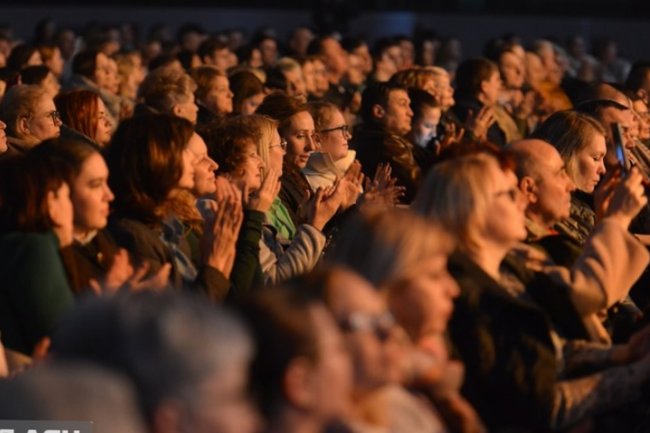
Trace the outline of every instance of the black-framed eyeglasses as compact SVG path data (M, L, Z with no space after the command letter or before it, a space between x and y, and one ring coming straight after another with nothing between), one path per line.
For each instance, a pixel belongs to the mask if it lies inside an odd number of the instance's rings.
M56 124L57 122L61 120L61 113L56 110L54 110L46 114L47 117L51 117L52 121Z
M341 131L342 136L347 138L351 136L351 132L350 127L346 124L340 126L321 130L318 131L318 134L320 134L332 132L337 131Z
M392 329L395 325L395 321L393 315L387 311L380 315L371 315L363 313L353 313L348 316L338 320L339 327L344 332L350 332L348 333L363 331L371 332L381 341L386 341L390 336Z
M288 143L287 142L285 139L283 139L279 142L281 143L270 145L269 148L279 147L284 151L286 152Z

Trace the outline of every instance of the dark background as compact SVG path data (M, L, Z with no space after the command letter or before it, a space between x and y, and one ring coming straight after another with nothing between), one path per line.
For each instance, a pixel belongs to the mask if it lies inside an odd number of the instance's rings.
M104 6L109 5L120 5L160 7L193 7L254 8L292 9L308 10L321 7L325 3L353 11L417 11L437 13L482 13L528 15L560 16L631 17L637 18L650 16L650 1L646 0L482 0L444 0L434 1L412 0L347 0L343 1L333 0L169 0L119 0L101 1L67 0L46 1L40 0L1 0L0 5L10 6L43 5L51 6L62 5Z

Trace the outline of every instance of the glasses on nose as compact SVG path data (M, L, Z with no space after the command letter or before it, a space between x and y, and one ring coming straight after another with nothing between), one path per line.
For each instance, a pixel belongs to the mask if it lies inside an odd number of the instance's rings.
M390 312L386 312L378 316L361 313L353 313L348 316L343 318L338 322L341 330L348 333L365 331L368 332L372 332L381 342L388 340L388 339L395 324L394 318Z
M269 148L279 147L283 150L282 151L286 152L287 148L287 141L284 139L283 139L279 142L281 143L270 145Z
M61 121L61 115L59 111L53 110L53 111L46 113L45 117L50 117L55 125L59 122Z
M318 134L330 133L331 132L337 131L341 131L341 135L345 138L350 138L352 134L351 133L350 127L345 124L340 126L331 128L325 129L318 131Z
M519 195L519 190L515 187L514 187L507 190L500 191L495 193L496 198L497 197L502 196L507 196L513 202L517 202Z

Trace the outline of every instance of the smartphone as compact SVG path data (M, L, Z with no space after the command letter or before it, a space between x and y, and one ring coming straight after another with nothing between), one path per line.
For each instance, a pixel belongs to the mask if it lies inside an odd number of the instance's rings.
M623 134L621 126L619 123L612 123L611 126L614 145L615 154L623 175L627 175L629 171L629 167L624 145L623 142Z

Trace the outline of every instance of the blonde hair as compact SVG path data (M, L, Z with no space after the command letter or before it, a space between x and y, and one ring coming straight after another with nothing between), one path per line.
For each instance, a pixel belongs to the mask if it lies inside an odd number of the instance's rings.
M258 154L264 163L263 174L265 177L268 173L270 160L269 151L273 137L273 133L277 132L278 122L264 115L252 114L254 115L247 116L250 123L250 127L256 131L257 139L255 143Z
M570 178L575 181L577 177L576 155L589 145L597 133L607 138L607 132L601 123L589 115L572 110L566 110L554 113L541 124L534 133L532 137L546 141L555 147L560 154L566 166L567 172Z
M413 210L439 223L447 232L455 234L461 249L471 250L476 247L479 241L478 237L479 223L486 214L486 210L490 200L489 193L492 188L493 179L489 175L491 169L500 169L498 159L486 153L477 153L446 161L436 165L429 173L424 181L412 206Z
M439 225L407 209L393 209L389 211L365 211L350 219L341 231L332 260L337 263L350 267L380 289L386 288L398 281L410 277L412 269L424 260L439 254L449 254L453 247L453 238Z

